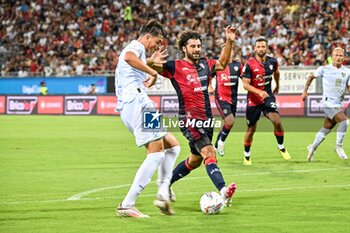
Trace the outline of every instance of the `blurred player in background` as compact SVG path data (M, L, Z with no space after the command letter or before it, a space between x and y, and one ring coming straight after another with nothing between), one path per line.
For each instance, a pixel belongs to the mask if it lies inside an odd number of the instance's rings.
M325 116L323 127L317 133L313 143L308 146L308 153L307 160L312 162L314 154L321 143L338 122L339 124L337 129L336 144L335 151L341 159L347 159L347 156L343 149L343 141L348 127L349 121L342 109L344 97L347 88L350 93L350 69L342 65L345 57L345 53L344 49L340 47L336 47L332 52L332 64L318 67L313 74L309 75L308 79L305 85L304 91L301 96L304 101L306 98L308 89L314 78L322 78L323 88L322 108Z
M90 88L88 94L98 94L96 92L96 88L95 84L90 84Z
M41 82L40 83L40 95L48 95L48 89L45 82L43 81Z
M278 111L274 94L278 94L279 90L279 80L280 74L277 61L275 58L266 55L268 47L267 46L267 40L263 37L259 37L255 42L254 46L255 56L249 59L243 68L242 77L244 89L248 90L247 99L247 108L246 113L247 125L248 127L244 139L244 165L251 165L252 163L250 151L254 133L255 133L258 121L262 112L272 123L274 127L274 134L277 140L278 146L278 150L284 159L288 160L291 158L284 146L284 131ZM272 78L275 80L276 86L272 92L271 86Z
M147 150L147 156L138 170L128 193L124 199L118 207L116 211L119 216L126 217L144 218L149 216L142 213L135 208L135 203L138 196L150 181L157 168L158 168L158 189L157 198L154 203L163 213L170 215L174 214L169 201L170 196L169 192L170 182L173 167L180 150L179 144L175 137L170 133L165 132L161 129L155 129L150 132L143 131L143 109L155 109L155 103L148 96L146 92L146 87L150 87L155 84L158 74L150 65L154 63L161 64L165 62L164 58L166 57L165 50L161 52L158 50L161 46L165 32L163 27L159 22L152 20L142 27L139 38L130 42L122 51L117 65L115 77L116 81L116 92L118 100L117 110L121 112L121 118L123 122L134 135L136 139L137 147L145 146ZM152 56L146 59L146 54L152 54ZM149 79L146 78L148 73Z
M215 96L215 102L218 109L224 121L224 124L218 135L214 146L220 156L224 156L224 151L225 141L231 130L235 122L236 111L237 105L237 95L239 79L242 69L242 64L238 61L234 61L234 53L232 49L231 52L229 63L223 71L218 71L212 75L216 77ZM209 85L209 92L211 95L214 91L211 85ZM222 46L222 52L223 52L225 45L224 43Z
M210 75L212 71L217 71L224 70L228 63L235 38L235 27L226 27L226 46L218 60L214 60L201 57L201 50L202 42L200 34L193 31L186 31L181 34L179 38L178 46L183 56L182 60L169 61L163 65L163 75L170 79L177 93L179 102L179 120L186 123L179 128L189 142L191 154L187 159L179 163L173 171L171 184L189 174L194 169L198 167L204 162L208 174L214 184L224 199L227 206L229 206L236 187L235 183L231 183L227 188L221 172L217 165L217 162L215 150L211 142L213 134L213 127L199 126L205 124L204 122L210 123L214 120L212 115L208 91L208 85L210 81ZM185 125L190 122L197 122L200 124L190 125Z

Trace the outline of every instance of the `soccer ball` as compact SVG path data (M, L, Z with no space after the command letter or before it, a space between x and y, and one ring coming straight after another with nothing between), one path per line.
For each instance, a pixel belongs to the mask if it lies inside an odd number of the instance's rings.
M218 214L223 211L224 207L224 201L222 197L218 193L211 191L212 192L208 192L203 195L200 200L200 208L202 212L208 215L213 215Z

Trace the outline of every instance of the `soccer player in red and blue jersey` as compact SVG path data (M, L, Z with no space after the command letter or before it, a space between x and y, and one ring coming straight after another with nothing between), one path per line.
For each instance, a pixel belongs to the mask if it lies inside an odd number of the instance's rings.
M217 151L220 156L224 156L224 149L225 141L231 130L234 124L235 120L237 104L237 95L239 79L242 70L242 66L240 62L233 60L234 54L232 49L229 63L223 71L218 71L214 74L216 78L215 95L215 102L218 109L224 121L224 124L217 137L216 141L214 145ZM221 48L224 49L224 44Z
M250 150L254 135L261 112L271 121L274 127L274 134L277 140L279 151L285 160L289 160L291 158L284 146L284 132L280 117L276 103L274 94L278 94L279 88L279 79L280 75L278 67L278 63L276 59L266 55L267 51L267 40L263 37L259 37L255 42L254 46L255 56L249 59L242 70L243 87L248 91L247 98L247 108L246 113L247 125L248 127L244 139L244 165L251 165ZM273 91L271 86L272 78L275 80L276 86Z
M216 152L211 142L213 134L213 125L209 124L206 128L205 124L213 120L209 98L208 87L211 72L216 71L224 70L228 63L230 54L235 38L235 27L226 27L226 45L224 50L218 60L214 60L201 57L201 51L202 43L200 34L193 31L186 31L181 34L179 40L178 45L183 57L181 60L169 61L163 65L163 71L162 75L170 79L177 93L179 102L179 120L185 123L179 127L182 133L188 140L191 151L191 155L185 160L179 163L173 171L171 184L189 174L194 169L198 167L204 162L208 174L214 184L224 199L226 207L230 205L233 194L236 188L235 182L226 187L223 176L217 165ZM190 122L195 124L186 124Z

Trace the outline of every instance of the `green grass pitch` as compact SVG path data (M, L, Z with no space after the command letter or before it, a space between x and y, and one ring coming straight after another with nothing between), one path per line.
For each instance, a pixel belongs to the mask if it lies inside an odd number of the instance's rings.
M42 233L63 232L91 233L104 232L242 232L250 233L270 232L350 232L350 170L349 161L343 161L334 153L335 137L334 130L327 138L320 147L315 156L316 162L306 163L306 146L312 142L316 132L322 125L322 118L307 119L303 118L282 118L286 130L285 143L292 157L292 161L284 161L277 151L271 124L265 119L260 120L257 133L254 138L252 149L253 166L248 167L244 166L242 157L245 122L243 118L239 118L233 131L227 140L225 157L219 158L219 166L227 182L236 181L238 188L232 207L224 209L221 214L214 216L207 216L201 213L199 207L199 200L202 194L208 191L217 191L206 174L204 166L194 171L187 177L174 184L177 200L174 204L176 216L163 216L152 204L156 191L156 175L138 199L137 206L142 212L150 215L151 219L129 219L116 217L115 208L127 192L136 171L145 156L145 148L136 148L133 137L123 125L119 117L104 116L15 116L1 115L0 120L0 233L27 232L38 232ZM175 135L181 143L182 149L178 162L188 156L189 150L185 138L176 130ZM350 154L350 135L344 141L345 150Z

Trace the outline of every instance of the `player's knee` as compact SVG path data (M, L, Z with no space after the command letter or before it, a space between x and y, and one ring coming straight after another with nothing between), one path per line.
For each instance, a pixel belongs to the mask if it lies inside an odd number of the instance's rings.
M217 163L216 154L214 147L211 145L210 145L203 147L201 150L201 151L205 166L206 166L213 163Z
M198 156L190 156L188 160L187 161L188 164L191 168L192 169L198 168L201 164L202 160L203 160L202 157Z
M235 120L233 116L229 116L225 118L224 123L226 127L231 129L233 127Z
M148 155L150 153L158 152L163 151L164 151L164 146L163 141L164 140L160 139L149 143L146 145Z
M256 125L249 127L248 128L246 132L248 135L253 135L255 133L256 129Z
M225 121L225 126L230 129L232 128L234 124L234 120L230 120L226 122Z
M216 165L217 161L217 160L215 156L209 156L205 158L204 161L205 166L207 166L207 165L215 163Z
M163 139L164 144L164 148L167 149L172 148L176 146L179 146L179 142L178 141L175 137L174 135L169 132Z
M272 120L273 125L277 128L281 128L282 127L280 118L277 118Z
M207 147L203 147L201 150L201 153L204 159L205 159L209 157L214 157L214 158L216 157L216 153L215 150L213 146L205 146Z

